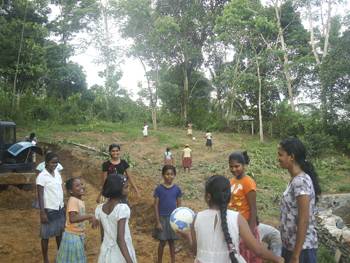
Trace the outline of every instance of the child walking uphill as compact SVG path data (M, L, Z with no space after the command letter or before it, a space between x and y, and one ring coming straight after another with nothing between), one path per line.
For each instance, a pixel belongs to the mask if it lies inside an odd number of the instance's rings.
M231 199L228 206L229 208L234 210L240 212L243 217L248 221L250 228L257 240L259 240L256 218L257 218L256 197L256 183L252 178L245 174L246 165L248 165L250 160L248 155L246 151L244 152L236 152L232 153L229 157L229 164L230 170L234 177L230 180L231 188ZM262 260L250 250L244 242L240 242L240 250L242 255L248 263L262 263Z
M128 190L128 179L123 175L119 175L110 174L107 177L103 186L102 195L108 199L106 203L98 205L95 211L95 218L100 221L100 225L103 231L103 238L98 259L98 263L137 263L135 251L132 242L131 234L128 223L130 216L130 209L128 205L122 202L127 198Z
M212 176L207 181L205 187L205 199L209 208L197 214L191 226L191 232L182 232L181 235L183 235L190 241L195 257L195 263L246 263L245 259L240 255L239 248L239 239L241 238L248 246L252 250L257 254L262 257L273 262L282 263L285 261L280 257L276 256L265 248L254 238L246 221L239 213L231 210L227 210L227 206L231 198L230 183L228 179L223 176Z
M41 246L43 259L44 263L48 263L48 246L50 237L55 237L56 239L57 249L59 249L63 230L64 230L65 220L63 196L62 179L57 169L58 161L58 156L54 153L50 152L45 157L45 169L37 175L36 181L40 214L40 221L41 225L40 228Z
M176 184L172 183L175 178L176 174L176 170L174 166L169 165L165 165L162 170L162 175L164 182L156 187L154 194L154 206L156 221L156 229L154 237L159 240L158 253L158 263L161 263L166 242L168 242L169 246L170 253L171 259L171 263L175 263L175 247L174 242L177 238L174 232L170 226L170 215L177 207L181 206L181 197L182 193L180 188Z
M84 221L89 221L95 228L97 222L94 215L85 214L85 203L81 200L84 193L84 188L80 178L76 177L77 178L71 178L66 181L66 189L70 196L68 200L66 211L66 224L61 243L56 260L56 263L86 263L87 261L84 248L85 228Z

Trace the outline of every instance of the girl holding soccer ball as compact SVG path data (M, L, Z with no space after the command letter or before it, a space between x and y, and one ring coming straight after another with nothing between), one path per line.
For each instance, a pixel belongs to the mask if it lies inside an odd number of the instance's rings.
M175 263L175 247L174 242L177 238L176 234L172 229L170 225L170 215L176 208L181 206L181 198L182 194L181 190L177 185L173 183L176 175L176 170L174 166L170 165L165 165L162 170L163 183L159 184L156 188L154 192L154 208L156 220L156 227L154 237L159 240L158 253L158 263L162 262L164 248L167 242L169 244L171 263Z

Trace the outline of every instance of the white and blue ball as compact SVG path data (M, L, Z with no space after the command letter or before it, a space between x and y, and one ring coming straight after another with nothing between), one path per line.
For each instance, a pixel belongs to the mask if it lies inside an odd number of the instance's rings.
M195 214L192 210L186 207L178 207L171 213L170 218L170 224L172 228L175 232L178 230L184 231L188 231L190 230L190 226L193 221Z

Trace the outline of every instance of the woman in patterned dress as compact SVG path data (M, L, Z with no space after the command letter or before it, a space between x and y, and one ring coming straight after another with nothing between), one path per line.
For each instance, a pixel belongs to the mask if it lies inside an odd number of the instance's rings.
M280 215L281 224L280 228L282 241L282 255L286 263L317 263L316 257L318 244L316 228L316 203L321 192L317 175L312 164L306 160L306 149L300 140L296 138L289 138L282 141L278 148L278 160L281 168L287 169L292 178L283 194L281 202L281 217Z

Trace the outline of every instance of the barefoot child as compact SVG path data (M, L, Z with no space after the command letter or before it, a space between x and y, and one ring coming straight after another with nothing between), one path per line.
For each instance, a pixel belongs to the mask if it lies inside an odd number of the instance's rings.
M239 212L248 222L252 233L253 233L257 240L259 240L256 218L257 218L256 197L256 183L252 178L245 174L246 165L248 165L250 160L248 155L246 151L244 152L236 152L232 153L229 157L229 164L230 170L234 177L230 180L231 186L231 199L228 205L229 208ZM247 262L254 263L262 263L261 259L251 251L249 249L243 241L240 245L240 250L242 255Z
M170 226L170 215L177 207L181 206L181 197L182 193L180 188L176 184L172 183L175 178L176 174L176 170L174 166L169 165L165 165L162 170L162 175L164 182L156 187L154 194L154 208L156 220L156 229L154 237L159 240L158 253L158 263L161 263L165 246L168 241L170 251L171 263L175 263L175 247L174 242L177 238L174 232Z
M263 258L270 261L278 263L283 263L284 261L281 257L277 257L265 248L254 238L246 221L239 213L231 210L227 210L227 206L231 198L230 183L228 179L223 176L212 176L207 180L205 188L205 199L209 208L197 214L191 226L191 232L181 232L180 234L189 240L195 255L195 263L246 263L240 254L239 247L239 239L241 238L247 244L250 249Z
M84 188L80 178L76 177L77 178L71 178L66 181L66 189L70 196L68 200L66 211L66 224L61 243L56 260L56 263L83 263L87 262L84 246L85 229L84 221L89 221L95 227L97 222L94 215L85 214L85 203L81 200L84 193Z
M58 161L58 156L54 153L50 152L45 157L45 169L37 175L36 182L40 214L40 221L41 225L40 228L41 246L43 259L44 263L48 263L48 246L50 237L55 237L56 239L57 249L59 249L63 230L64 230L65 220L63 196L62 179L57 169Z
M135 251L132 242L131 233L129 227L130 209L128 205L122 202L127 198L128 190L128 181L126 177L122 175L109 174L107 177L103 186L102 195L108 199L106 203L98 205L95 211L95 218L100 221L100 224L103 231L103 241L101 245L100 252L98 259L98 263L137 263Z

